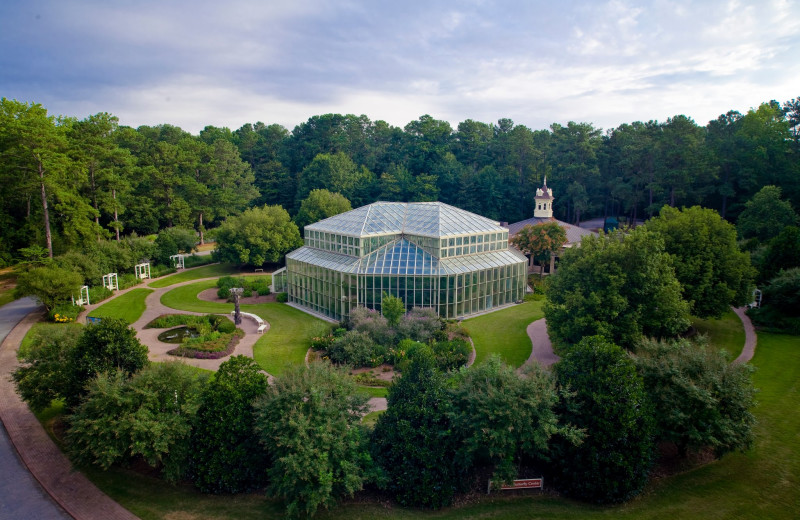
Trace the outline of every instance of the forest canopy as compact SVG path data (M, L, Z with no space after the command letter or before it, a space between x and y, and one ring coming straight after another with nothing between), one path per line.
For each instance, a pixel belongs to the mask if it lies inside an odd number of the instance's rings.
M555 217L570 222L605 215L639 220L657 214L663 205L678 207L700 205L718 211L723 218L734 221L762 186L780 186L785 200L800 208L800 99L765 103L744 113L729 111L704 126L681 114L663 121L634 122L604 131L586 122L555 123L548 129L531 129L505 118L489 124L466 119L455 127L425 114L401 128L360 115L329 114L313 116L290 131L278 124L249 123L236 130L208 126L196 136L170 125L124 127L112 114L100 113L79 119L52 115L42 105L1 98L0 107L0 221L0 265L21 259L20 249L39 245L55 255L105 237L115 239L133 232L144 236L168 227L192 228L200 234L251 207L280 205L295 217L312 189L324 189L344 195L354 207L379 200L419 201L437 200L498 220L513 222L532 217L534 191L545 175L556 196Z

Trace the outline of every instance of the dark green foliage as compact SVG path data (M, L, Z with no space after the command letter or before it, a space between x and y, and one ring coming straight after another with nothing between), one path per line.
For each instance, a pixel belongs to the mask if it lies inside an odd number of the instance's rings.
M14 291L15 297L32 296L45 306L49 311L59 304L70 301L72 296L78 296L83 280L82 274L54 266L43 266L19 274L17 278L17 285Z
M745 209L737 219L737 228L740 235L744 238L754 238L764 242L775 236L776 230L781 230L785 227L797 225L798 217L790 202L781 199L782 192L780 187L770 185L764 187L745 204Z
M89 300L91 304L97 304L113 295L113 291L101 285L89 287Z
M762 283L770 280L782 270L800 266L800 228L793 226L789 226L785 228L769 242L758 266L759 272L759 279Z
M166 479L173 482L184 477L188 469L192 423L200 403L200 393L208 376L182 363L168 362L149 365L130 378L122 371L103 372L89 383L86 397L68 418L67 444L70 455L76 463L95 465L105 470L115 464L126 464L140 457L152 467L161 469Z
M373 456L386 475L385 488L401 505L437 508L451 504L458 483L453 462L457 450L451 425L452 406L445 376L435 368L432 354L417 356L401 379L388 388L388 410L380 416L373 432L372 441Z
M254 489L262 485L265 479L267 464L253 429L254 417L252 402L266 392L268 385L266 377L253 359L242 356L235 356L221 365L219 370L203 392L192 437L192 463L191 478L200 491L211 493L238 493Z
M736 240L736 230L733 225L723 220L715 211L697 206L680 210L666 206L661 209L660 215L647 223L647 229L658 233L664 241L665 251L673 257L676 277L681 284L683 298L690 303L692 315L703 318L720 317L731 305L740 306L749 302L754 272L750 265L749 255L739 250Z
M752 369L749 365L732 363L726 352L710 348L704 340L694 343L688 340L664 341L646 340L638 346L635 362L654 407L655 432L658 439L674 442L681 454L686 455L687 451L711 447L719 457L728 451L749 449L753 441L755 419L750 411L754 405L754 390L750 377Z
M671 258L664 250L663 242L659 236L645 229L638 228L629 234L615 232L607 236L585 238L579 247L565 251L556 274L549 277L548 301L543 305L549 332L556 345L563 346L576 343L586 336L599 334L626 348L633 348L642 336L670 336L683 331L689 326L688 304L681 299L681 286L675 276Z
M286 292L281 292L276 295L276 301L279 303L287 303L288 301L288 293Z
M170 227L160 231L155 241L155 247L154 258L156 262L162 265L171 266L170 256L182 253L190 253L195 250L198 240L196 234L193 230L175 227Z
M597 503L612 503L625 501L638 494L646 483L653 458L653 433L652 414L642 379L637 373L633 362L623 349L598 336L584 338L580 343L569 348L566 354L554 367L557 383L572 393L565 398L558 410L561 420L585 431L584 442L577 446L565 440L557 439L552 457L557 486L570 496Z
M763 291L763 300L765 304L770 306L789 316L800 317L800 268L793 268L782 272L772 279Z
M327 350L330 360L339 364L348 364L355 367L370 366L376 366L382 362L384 358L376 359L376 345L367 333L351 330L346 333L342 336L334 339Z
M50 406L52 400L65 398L69 393L70 383L68 366L71 352L78 340L83 328L77 324L55 324L50 326L37 328L30 332L32 341L28 349L20 352L20 359L24 364L14 371L12 377L17 386L17 390L33 411L40 411Z
M64 397L69 408L74 408L86 393L86 384L99 373L119 370L129 377L148 364L148 348L140 343L136 336L136 332L122 319L104 318L100 323L87 325L75 345L70 351L66 369L69 374L69 391Z
M241 264L260 266L267 262L278 263L286 253L303 244L297 226L291 221L288 213L279 206L265 206L261 208L252 208L245 211L241 216L228 218L217 231L216 254L220 261Z
M461 370L458 374L455 387L451 392L453 408L450 413L453 429L458 440L457 464L462 474L469 474L479 467L488 466L493 470L492 478L495 483L508 482L517 477L517 464L522 454L535 458L547 458L550 438L559 434L577 444L583 436L579 432L567 425L560 424L554 408L559 401L559 395L553 378L534 364L523 378L510 367L504 364L498 356L492 356L489 360L473 368Z
M311 516L321 507L330 508L342 497L351 496L373 477L374 469L367 445L368 436L360 422L361 416L367 412L366 397L359 393L356 385L344 370L335 368L327 363L312 363L307 367L294 367L275 379L265 394L255 401L255 427L262 445L269 455L270 463L267 471L269 480L268 495L283 499L287 505L287 514L291 516Z

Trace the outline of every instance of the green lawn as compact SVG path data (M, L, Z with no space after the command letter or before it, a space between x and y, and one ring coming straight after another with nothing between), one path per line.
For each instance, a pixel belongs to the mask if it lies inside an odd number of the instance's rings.
M8 267L0 270L0 307L15 300L13 293L16 281L16 273L12 267Z
M158 279L147 285L154 288L162 288L179 283L203 278L218 277L229 275L236 275L241 274L239 268L231 264L213 264L187 270Z
M526 331L527 327L530 323L543 317L542 306L544 301L529 301L518 305L466 320L462 323L470 333L476 349L476 363L484 362L492 353L497 353L510 365L516 367L520 366L530 357L532 345Z
M285 304L275 303L265 303L253 305L241 305L242 311L256 314L270 323L270 330L261 336L254 347L254 358L264 370L273 375L281 374L288 365L295 365L303 363L312 337L324 334L332 325ZM208 302L197 300L197 293L216 286L216 281L208 280L175 288L164 294L161 299L162 304L175 309L198 312L228 313L233 310L233 304Z
M115 298L93 310L88 316L101 318L103 317L124 319L128 324L132 324L141 317L146 308L145 299L154 290L145 288L135 288L124 294Z
M375 387L359 385L358 387L360 392L362 392L372 398L373 397L386 398L388 394L388 387Z
M741 320L731 309L719 319L713 319L705 320L698 318L692 318L692 324L700 334L707 334L711 343L721 349L726 349L731 356L731 360L737 358L741 352L744 345L745 337L744 329Z

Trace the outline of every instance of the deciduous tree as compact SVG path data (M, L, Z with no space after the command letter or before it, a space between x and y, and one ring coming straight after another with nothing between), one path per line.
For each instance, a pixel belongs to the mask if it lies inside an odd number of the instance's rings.
M544 270L544 263L549 261L551 255L559 251L567 241L566 231L556 222L547 222L534 225L526 225L511 239L511 243L521 251L532 256L534 260L540 262L542 269L541 274Z
M280 261L284 255L302 244L297 226L292 222L287 212L279 206L267 206L260 208L252 208L245 211L242 215L228 218L217 231L216 253L221 261L259 266L267 262L275 263Z

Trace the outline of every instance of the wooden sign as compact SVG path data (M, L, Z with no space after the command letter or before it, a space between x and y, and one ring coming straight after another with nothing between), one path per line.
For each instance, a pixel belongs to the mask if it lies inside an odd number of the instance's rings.
M543 478L539 478L521 479L515 479L511 485L503 484L500 488L500 490L508 490L531 489L543 489ZM491 491L491 482L490 480L487 489L487 494Z

